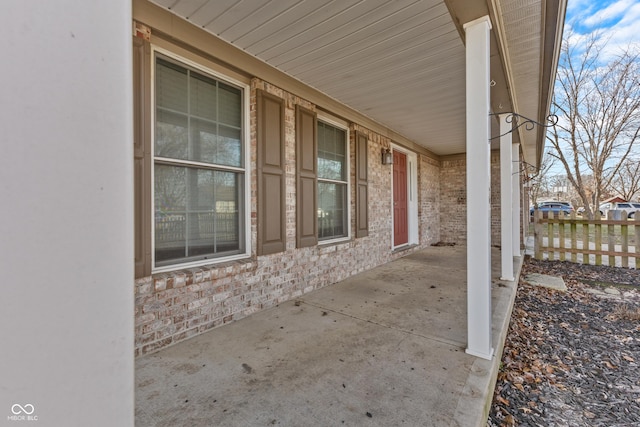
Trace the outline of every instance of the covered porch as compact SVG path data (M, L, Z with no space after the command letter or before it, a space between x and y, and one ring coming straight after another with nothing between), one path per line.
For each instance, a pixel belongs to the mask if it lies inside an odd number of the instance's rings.
M5 288L3 378L0 397L8 411L14 404L30 407L42 421L67 425L132 426L135 364L138 425L294 424L360 423L361 417L381 425L443 423L466 426L482 419L513 296L515 279L520 243L519 221L522 168L540 163L544 130L512 129L511 112L543 122L548 112L567 0L398 0L282 0L116 0L28 2L14 0L0 19L6 56L5 127L2 200L6 200L3 262ZM225 171L238 177L238 250L231 254L210 252L164 265L155 259L161 233L154 167L176 170ZM237 156L204 163L180 152L198 131L195 126L167 139L179 147L169 159L156 150L157 123L206 123L157 101L158 79L158 66L164 61L170 69L237 90L235 97L212 95L205 105L224 105L236 124L215 137L234 135ZM348 174L334 186L347 187L343 231L336 234L338 244L318 242L314 196L300 201L296 196L317 191L317 116L354 136L341 150ZM380 155L391 150L417 162L395 181L409 184L397 194L414 196L406 188L420 190L408 209L394 208L392 166L382 164ZM277 185L265 186L263 153L273 146L270 172ZM263 312L181 343L185 338L264 308ZM452 236L468 245L433 249L428 245ZM230 298L224 287L232 283L248 292ZM395 238L395 224L409 229L406 241ZM500 179L489 173L498 152ZM372 270L330 287L333 282L375 266ZM300 151L312 154L307 166L298 161ZM202 93L181 88L176 99ZM212 179L202 192L213 195ZM263 298L253 305L251 292ZM491 248L500 240L502 254ZM302 190L303 177L312 192Z
M277 425L361 425L366 421L373 425L484 426L500 361L499 356L488 360L466 354L467 330L466 246L428 248L352 277L339 283L308 294L139 359L136 363L136 426ZM494 247L492 275L492 346L501 354L518 282L500 280L499 252ZM513 267L518 277L522 257L515 257Z
M175 55L174 61L194 61L229 76L256 91L252 134L244 135L251 143L240 157L255 159L244 165L245 177L256 171L256 179L246 183L245 212L244 246L238 242L238 255L229 259L251 259L260 268L270 268L271 254L282 253L301 266L322 251L307 253L307 247L320 247L327 243L318 238L316 212L321 212L316 191L317 154L314 129L303 138L302 108L310 107L310 130L322 119L342 124L344 131L363 132L359 154L341 152L337 158L354 159L343 192L350 194L334 206L349 206L341 223L346 231L336 234L337 242L348 242L356 263L347 270L357 272L401 256L398 251L424 247L441 239L467 245L466 353L489 360L494 357L491 333L491 245L500 245L501 278L514 281L513 260L520 252L523 216L522 184L528 169L537 167L543 150L544 128L552 91L566 2L524 1L485 2L476 0L446 1L441 0L384 2L351 0L338 5L331 1L285 1L275 7L268 1L133 0L133 16L136 41L142 64L156 60L154 55ZM209 259L167 266L157 263L150 236L136 240L137 279L143 279L180 268L208 266ZM155 326L146 323L135 334L152 344L136 349L141 355L183 339L185 334L157 331L155 339L148 336ZM140 152L152 153L149 120L139 122ZM286 101L285 112L267 111L259 91ZM145 154L135 160L140 171L168 160ZM149 231L150 206L136 214L139 229ZM380 164L380 154L394 154L393 169L387 172ZM137 73L141 94L152 71L148 66ZM150 192L151 185L140 178L135 184L139 194ZM240 305L231 314L235 320L254 308ZM158 317L147 321L140 316L146 307L137 305L138 323L166 321ZM328 261L320 267L324 278L336 268ZM265 179L273 180L268 198L260 187ZM297 296L297 289L277 297L280 301ZM460 161L463 166L455 171L443 165ZM371 250L377 240L387 246L375 253ZM140 96L140 103L152 105L151 96ZM287 117L295 117L295 122L287 129ZM277 159L264 164L266 153ZM306 158L313 167L302 170ZM368 248L357 255L356 245ZM292 280L302 289L299 275ZM499 166L492 166L492 158L499 158ZM204 312L202 322L212 322ZM219 305L210 310L222 312Z

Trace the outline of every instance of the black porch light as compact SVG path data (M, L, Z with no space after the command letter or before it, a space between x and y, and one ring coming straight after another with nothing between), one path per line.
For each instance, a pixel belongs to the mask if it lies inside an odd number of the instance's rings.
M383 165L388 165L393 164L393 155L390 149L386 148L383 148L382 151L382 157L381 155Z

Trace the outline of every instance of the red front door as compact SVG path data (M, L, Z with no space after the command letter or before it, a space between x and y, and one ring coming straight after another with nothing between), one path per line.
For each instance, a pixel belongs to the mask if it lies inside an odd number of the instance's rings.
M407 156L401 152L393 151L393 157L394 161L393 166L393 202L394 224L394 246L399 246L408 243L408 215L407 192Z

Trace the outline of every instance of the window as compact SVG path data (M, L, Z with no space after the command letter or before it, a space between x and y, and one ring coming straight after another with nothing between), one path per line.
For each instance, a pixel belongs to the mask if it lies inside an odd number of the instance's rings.
M243 129L243 89L158 55L155 64L155 125L153 161L154 179L154 264L156 268L171 265L196 262L245 252L245 181Z
M348 236L349 225L348 218L348 135L346 130L318 120L318 130L317 134L318 144L317 158L318 174L318 190L317 195L318 207L317 211L318 227L318 240L329 240Z

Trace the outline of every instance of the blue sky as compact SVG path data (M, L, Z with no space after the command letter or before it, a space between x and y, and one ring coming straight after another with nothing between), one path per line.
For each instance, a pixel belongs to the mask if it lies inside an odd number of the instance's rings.
M595 31L601 31L609 40L608 49L612 54L619 49L627 46L631 43L640 45L640 0L568 0L567 13L565 31L571 30L577 35L587 35Z
M568 0L565 27L565 36L570 33L574 38L571 42L573 46L579 46L583 41L587 40L589 35L593 33L599 33L607 40L607 44L600 59L605 60L610 59L632 45L640 50L640 0ZM566 173L560 162L556 162L549 172L549 176L562 175ZM563 117L559 117L562 122Z

